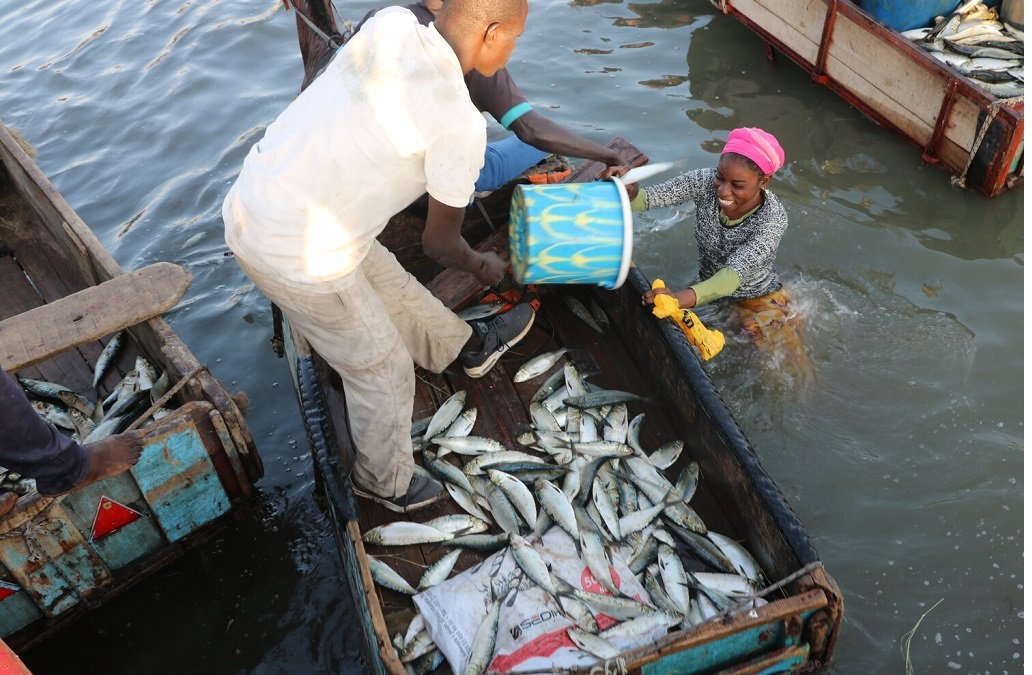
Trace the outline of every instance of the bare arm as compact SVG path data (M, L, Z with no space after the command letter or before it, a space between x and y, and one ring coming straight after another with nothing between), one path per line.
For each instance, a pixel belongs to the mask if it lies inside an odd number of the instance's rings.
M568 129L550 120L536 111L530 110L511 123L511 130L524 142L542 150L568 156L599 161L611 167L623 164L623 160L618 153L611 149L575 134Z
M422 236L423 249L427 256L446 268L459 270L474 275L478 280L486 285L497 284L504 277L506 262L493 251L481 253L474 250L463 238L461 232L465 209L448 206L430 196L427 220Z

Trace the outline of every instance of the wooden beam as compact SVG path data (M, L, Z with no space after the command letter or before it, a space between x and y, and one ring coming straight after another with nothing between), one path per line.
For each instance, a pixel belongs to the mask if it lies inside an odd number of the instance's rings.
M33 309L0 321L0 367L12 373L33 365L62 352L111 334L161 314L174 306L185 293L190 284L191 275L185 268L171 263L159 262L117 277Z

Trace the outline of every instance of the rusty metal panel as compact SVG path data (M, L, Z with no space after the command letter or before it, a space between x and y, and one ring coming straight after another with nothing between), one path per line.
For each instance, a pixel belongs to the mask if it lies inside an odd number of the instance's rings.
M161 548L166 542L150 508L130 474L124 473L76 490L66 497L63 505L81 533L91 544L110 569L116 570ZM110 508L112 501L140 513L143 516L108 533L96 534L95 529L104 508Z
M143 496L168 540L174 542L227 512L230 507L229 498L218 478L194 419L184 417L162 434L151 439L138 462L131 471ZM202 415L201 420L208 422L207 417Z
M0 637L6 637L41 618L42 614L29 596L5 569L0 565Z
M110 572L83 537L61 505L60 499L41 499L38 508L17 512L0 524L0 561L45 615L53 617L74 606L94 589L109 584L111 580Z

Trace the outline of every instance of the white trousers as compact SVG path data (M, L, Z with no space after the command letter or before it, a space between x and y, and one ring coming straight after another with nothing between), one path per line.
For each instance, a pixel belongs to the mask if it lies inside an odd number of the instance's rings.
M283 314L342 378L357 459L353 470L358 481L381 496L391 498L403 495L409 486L414 464L410 437L415 389L414 363L431 372L440 373L455 360L471 334L471 327L447 308L398 263L394 255L376 241L357 270L334 284L334 292L315 292L254 269L238 257L238 263L260 290L282 310Z

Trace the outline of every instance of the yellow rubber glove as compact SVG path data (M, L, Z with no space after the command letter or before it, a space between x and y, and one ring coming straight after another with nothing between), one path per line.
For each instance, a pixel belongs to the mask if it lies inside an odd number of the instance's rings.
M688 309L681 309L676 298L671 295L661 294L654 297L653 315L659 318L671 318L681 329L691 344L697 348L703 360L708 360L721 351L725 343L725 338L723 334L716 330L707 329L695 313ZM662 279L656 278L652 285L652 289L664 288L665 284Z

